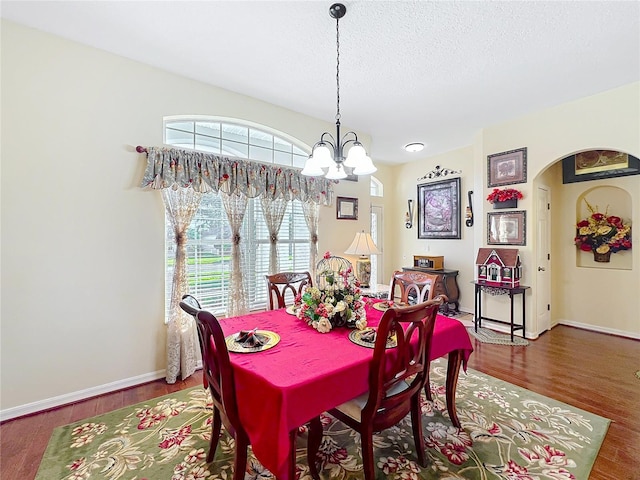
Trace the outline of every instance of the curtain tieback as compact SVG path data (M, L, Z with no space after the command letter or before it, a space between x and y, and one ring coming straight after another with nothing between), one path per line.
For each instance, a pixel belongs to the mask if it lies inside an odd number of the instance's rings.
M233 239L233 244L235 245L239 245L241 240L241 238L239 234L234 234Z
M278 241L278 236L276 234L272 234L270 237L271 243L277 243Z

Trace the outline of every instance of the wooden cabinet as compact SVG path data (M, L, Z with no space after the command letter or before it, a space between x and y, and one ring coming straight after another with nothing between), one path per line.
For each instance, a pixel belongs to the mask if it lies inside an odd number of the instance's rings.
M458 270L439 269L435 269L413 266L415 267L403 267L403 271L418 271L438 275L438 280L434 288L434 295L445 294L448 299L448 303L443 306L443 313L459 313L459 290L457 282Z

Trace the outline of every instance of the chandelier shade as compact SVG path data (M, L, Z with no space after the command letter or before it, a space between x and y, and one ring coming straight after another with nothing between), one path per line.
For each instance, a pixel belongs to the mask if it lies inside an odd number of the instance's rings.
M340 69L339 19L346 15L346 8L343 4L337 3L331 6L329 10L331 17L336 19L336 46L337 50L336 67L336 90L337 94L336 111L336 131L335 138L330 132L324 132L317 143L313 146L311 154L307 160L301 174L308 176L324 176L328 179L338 180L346 178L348 174L344 167L350 168L353 175L367 175L373 173L377 170L355 132L351 131L341 136L340 127L341 114L340 109Z

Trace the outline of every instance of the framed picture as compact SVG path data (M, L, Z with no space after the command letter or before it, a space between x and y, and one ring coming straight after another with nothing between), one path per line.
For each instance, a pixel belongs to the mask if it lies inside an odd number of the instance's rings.
M504 185L526 183L527 179L526 165L527 147L518 149L491 155L488 155L487 160L488 177L487 184L488 187L498 187Z
M337 197L336 216L337 219L357 220L358 216L358 199L350 197Z
M563 184L602 179L640 174L640 160L637 158L622 152L606 150L591 150L566 157L562 160L563 180Z
M418 210L418 239L461 239L460 192L460 177L447 180L422 184L417 186Z
M487 234L488 236L487 243L490 245L526 245L526 211L510 211L508 212L488 212L488 219Z

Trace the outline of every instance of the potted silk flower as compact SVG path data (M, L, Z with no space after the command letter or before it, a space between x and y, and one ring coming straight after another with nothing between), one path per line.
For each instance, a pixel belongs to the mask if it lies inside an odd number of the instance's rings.
M352 268L347 269L339 271L326 270L318 273L318 286L306 287L303 293L296 296L294 303L294 307L298 318L304 321L321 333L327 333L335 327L340 327L344 326L361 330L367 326L365 306L361 296L359 282L354 279ZM330 258L330 253L326 252L323 258Z
M494 209L516 208L518 199L523 199L523 194L519 190L512 188L505 188L501 190L496 188L488 195L487 200L492 203Z
M631 229L630 225L623 222L620 217L608 215L608 206L604 214L598 211L585 199L590 215L576 224L577 231L574 240L575 245L582 251L593 252L595 262L609 262L611 253L616 253L622 250L626 250L631 249L632 244L631 239Z

